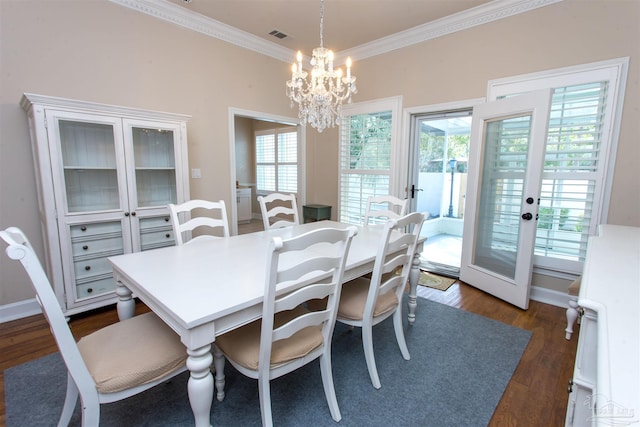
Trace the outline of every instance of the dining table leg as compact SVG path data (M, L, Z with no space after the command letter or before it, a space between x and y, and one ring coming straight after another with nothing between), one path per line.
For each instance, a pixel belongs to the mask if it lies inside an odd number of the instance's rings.
M128 319L133 317L135 313L135 302L132 296L132 291L119 281L117 279L116 283L117 283L116 293L118 296L118 300L116 304L117 311L119 320L123 320Z
M202 347L194 349L187 349L188 356L186 365L190 372L190 377L187 384L189 400L193 413L196 427L211 427L210 413L211 409L214 389L214 383L210 368L213 360L211 353L211 345L206 345Z

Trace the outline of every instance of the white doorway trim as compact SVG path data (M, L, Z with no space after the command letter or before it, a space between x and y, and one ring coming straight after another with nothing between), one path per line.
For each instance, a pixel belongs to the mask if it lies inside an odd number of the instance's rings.
M409 197L409 187L411 183L412 176L411 171L413 145L412 128L412 120L413 116L418 115L470 108L486 102L486 98L483 97L451 102L411 107L403 109L402 132L402 145L401 159L405 160L401 163L399 173L404 180L407 197ZM412 209L413 200L410 200L410 205L409 209Z
M299 186L298 191L298 205L303 206L306 202L306 127L299 125L299 118L293 117L283 116L262 112L243 109L233 107L229 107L228 119L229 141L230 177L229 185L231 200L230 207L230 214L229 218L231 235L237 235L238 228L237 223L237 207L235 202L236 188L236 163L235 140L235 118L240 117L289 125L296 126L298 131L299 149L299 172L298 180Z

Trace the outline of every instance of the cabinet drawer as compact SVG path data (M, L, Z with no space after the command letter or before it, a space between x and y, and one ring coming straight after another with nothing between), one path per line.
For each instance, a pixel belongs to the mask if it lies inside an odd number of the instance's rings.
M115 280L111 277L103 278L76 285L76 293L77 299L87 298L111 292L115 290L116 286Z
M93 239L80 242L72 242L72 251L75 261L82 257L94 257L100 254L109 253L109 256L123 253L123 240L122 236L116 237L102 239Z
M251 188L237 188L236 191L238 197L251 197Z
M597 320L594 312L587 309L581 319L578 341L578 347L576 353L576 358L574 370L576 376L583 380L594 384L596 383L597 365Z
M165 230L161 230L150 232L141 232L141 251L153 249L161 247L171 246L175 244L172 227Z
M171 231L172 227L169 215L164 216L145 218L140 220L139 225L141 232L152 230L156 228L160 228L164 229L168 227Z
M106 256L102 257L82 259L74 262L74 269L76 281L76 285L87 280L92 280L98 276L107 275L112 275L112 269L111 265L108 261Z
M86 224L74 225L70 227L72 242L81 241L85 238L91 238L115 236L122 236L122 229L120 221L113 221L111 222L94 223Z
M596 419L594 410L595 406L593 390L588 384L579 383L575 378L569 396L567 408L567 412L565 422L565 427L588 427L594 425L594 420Z

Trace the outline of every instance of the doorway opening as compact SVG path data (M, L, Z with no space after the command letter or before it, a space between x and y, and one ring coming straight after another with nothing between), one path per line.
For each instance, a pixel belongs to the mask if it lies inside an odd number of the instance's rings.
M438 274L458 278L460 269L463 234L463 219L467 180L470 135L471 131L472 108L466 108L412 115L412 139L413 155L410 191L413 211L429 213L420 234L427 237L421 256L421 269Z
M260 112L229 108L230 148L231 165L230 172L231 194L235 196L237 202L230 206L229 221L232 235L262 230L262 223L257 197L259 195L257 169L257 159L255 137L256 133L264 133L264 129L277 129L292 128L296 130L297 149L296 154L297 158L295 175L297 182L297 195L299 207L303 205L306 199L305 192L305 167L306 133L305 128L298 123L296 118L281 116ZM248 200L244 199L245 193Z

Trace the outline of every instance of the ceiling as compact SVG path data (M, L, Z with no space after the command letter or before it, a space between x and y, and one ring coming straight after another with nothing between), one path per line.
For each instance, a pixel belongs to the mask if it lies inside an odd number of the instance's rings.
M411 28L494 2L490 0L325 0L324 9L324 46L337 52L348 50L367 43L402 32ZM302 50L304 54L310 55L312 50L320 45L320 0L167 0L195 14L199 14L241 30L288 49L295 50ZM273 29L288 35L283 40L269 34Z

